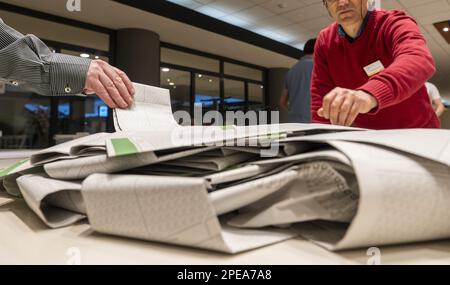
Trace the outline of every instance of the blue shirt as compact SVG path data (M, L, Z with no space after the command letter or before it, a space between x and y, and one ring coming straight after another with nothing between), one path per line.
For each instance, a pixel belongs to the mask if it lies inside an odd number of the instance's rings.
M291 68L287 74L285 81L285 87L288 91L289 102L288 119L290 123L307 123L311 122L311 104L310 85L313 66L313 55L305 55L300 59L298 63Z
M358 32L355 38L353 38L347 34L341 25L338 25L338 33L341 37L345 37L350 43L353 43L363 32L366 27L371 15L372 11L368 11Z

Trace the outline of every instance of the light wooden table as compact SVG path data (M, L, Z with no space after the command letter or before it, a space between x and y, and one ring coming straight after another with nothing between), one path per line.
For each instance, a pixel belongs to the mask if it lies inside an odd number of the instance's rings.
M21 199L12 199L4 193L0 193L0 264L71 264L75 263L88 264L259 264L366 264L371 256L367 255L367 249L362 249L340 252L330 252L300 237L262 248L235 255L224 254L159 243L117 237L99 234L92 231L87 223L82 223L59 229L48 229ZM386 247L381 247L381 264L450 264L450 240ZM11 159L1 160L7 155L0 151L0 168L7 166Z

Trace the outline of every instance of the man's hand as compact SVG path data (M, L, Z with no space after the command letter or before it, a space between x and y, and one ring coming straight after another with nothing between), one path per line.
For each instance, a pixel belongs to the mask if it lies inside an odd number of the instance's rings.
M376 98L368 93L360 90L351 90L337 87L330 92L324 97L322 106L318 111L319 116L330 120L332 124L337 125L351 126L358 115L361 114L367 113L379 105Z
M444 113L445 109L445 107L441 99L440 98L438 99L433 100L433 103L435 107L435 112L437 116L438 117L439 117Z
M86 84L84 91L87 94L91 94L96 93L109 107L114 108L120 107L121 108L126 108L132 104L133 100L132 96L134 95L135 91L130 80L124 72L116 68L101 60L93 60L90 65L87 75Z
M287 89L283 89L283 91L280 97L280 99L279 106L281 111L288 111L288 91Z

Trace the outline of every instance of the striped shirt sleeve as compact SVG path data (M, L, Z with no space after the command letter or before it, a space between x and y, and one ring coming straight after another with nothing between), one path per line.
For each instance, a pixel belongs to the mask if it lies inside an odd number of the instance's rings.
M84 88L87 74L91 60L79 57L54 53L39 39L33 35L23 35L17 31L8 26L0 19L0 78L4 81L32 91L42 95L58 96L65 95L74 95L81 94Z

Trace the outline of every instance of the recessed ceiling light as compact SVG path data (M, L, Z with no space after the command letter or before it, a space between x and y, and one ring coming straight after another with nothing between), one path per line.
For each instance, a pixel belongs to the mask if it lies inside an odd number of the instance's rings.
M202 78L202 74L198 74L198 77L201 78Z
M168 77L167 82L170 82L172 80L169 78Z
M213 80L211 79L209 79L209 82L213 82Z
M95 56L95 59L99 59L99 56Z
M173 86L174 84L174 82L170 82L169 85Z
M90 55L86 53L82 53L81 52L80 57L87 58L91 57L90 56Z
M438 31L447 43L450 44L450 22L449 20L445 20L445 21L434 23L433 24L434 28Z
M164 72L168 72L171 70L168 68L162 68L161 70Z

